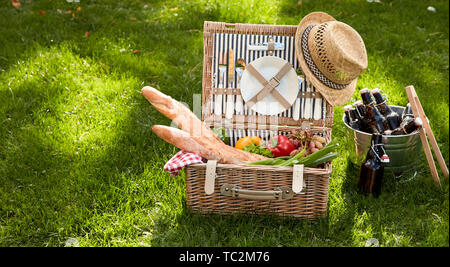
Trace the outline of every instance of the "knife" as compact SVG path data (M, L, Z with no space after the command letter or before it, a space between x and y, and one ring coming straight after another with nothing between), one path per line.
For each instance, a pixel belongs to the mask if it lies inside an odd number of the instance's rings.
M241 89L240 85L240 81L242 77L243 72L245 69L245 65L246 67L245 61L241 58L239 58L236 63L237 83L238 84L234 87ZM241 94L237 94L236 96L236 100L235 107L236 114L242 115L244 112L244 108L242 96Z
M300 92L302 85L303 80L302 79L299 75L298 77L299 85L298 91L299 91L295 102L294 104L293 115L293 119L295 120L299 120L300 110Z
M225 53L220 52L222 53L219 53L218 64L219 72L218 87L221 88L226 88L225 73L227 71ZM223 113L224 107L223 100L224 98L222 94L218 94L214 95L214 111L215 115L223 116L221 115L225 113L224 111Z
M234 66L234 52L231 48L228 51L228 87L229 89L233 88L234 74L235 71ZM231 120L234 112L234 105L233 101L234 95L230 94L228 96L227 94L226 109L226 118Z

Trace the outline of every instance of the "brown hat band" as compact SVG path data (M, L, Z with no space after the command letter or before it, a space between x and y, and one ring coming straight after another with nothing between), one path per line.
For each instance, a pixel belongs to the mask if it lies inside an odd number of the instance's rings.
M347 86L350 84L338 84L328 79L318 68L312 59L309 51L308 44L308 38L310 30L315 26L315 24L307 27L304 31L301 41L303 55L307 64L309 68L317 79L327 86L334 89L343 89Z

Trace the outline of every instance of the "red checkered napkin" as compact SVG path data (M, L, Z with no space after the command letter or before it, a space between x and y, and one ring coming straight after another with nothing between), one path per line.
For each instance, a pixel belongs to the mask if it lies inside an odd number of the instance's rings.
M203 162L203 158L197 154L195 153L186 152L182 150L181 150L175 154L164 166L164 170L168 171L172 177L177 177L181 169L188 165L197 163L201 163Z

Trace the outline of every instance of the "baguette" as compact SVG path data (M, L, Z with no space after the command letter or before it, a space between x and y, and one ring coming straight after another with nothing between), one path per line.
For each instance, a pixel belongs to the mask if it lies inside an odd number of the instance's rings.
M206 149L212 151L221 158L230 163L230 157L235 158L235 162L248 162L266 159L264 156L237 149L227 145L220 140L211 129L206 126L203 122L196 117L194 113L184 105L159 91L146 85L141 91L144 96L157 110L177 124L184 132L188 133L193 140Z
M223 143L214 133L212 130L205 126L203 122L197 118L195 114L188 108L181 103L173 99L169 96L164 94L158 90L149 86L145 86L141 91L144 96L150 103L154 107L161 113L168 118L174 122L184 131L190 134L191 136L196 135L201 136L207 138L211 138L215 139L219 142Z
M171 127L164 126L160 125L155 125L152 127L152 131L161 138L167 142L175 146L184 151L198 154L202 157L209 160L216 160L221 163L234 164L238 164L242 162L226 153L222 153L213 148L209 147L205 147L201 145L197 142L187 133L181 130ZM208 143L202 142L204 145L209 146Z

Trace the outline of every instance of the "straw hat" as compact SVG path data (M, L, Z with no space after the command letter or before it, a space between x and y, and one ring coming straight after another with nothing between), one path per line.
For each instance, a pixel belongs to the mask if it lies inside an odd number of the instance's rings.
M295 36L295 48L300 67L309 81L323 96L333 106L339 106L345 104L353 95L359 75L366 69L368 65L366 49L363 41L359 34L351 27L344 23L337 21L329 15L323 12L313 12L304 17L299 24Z

